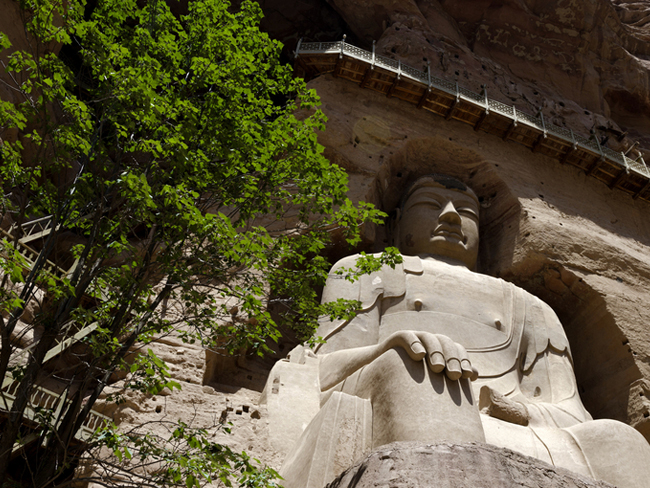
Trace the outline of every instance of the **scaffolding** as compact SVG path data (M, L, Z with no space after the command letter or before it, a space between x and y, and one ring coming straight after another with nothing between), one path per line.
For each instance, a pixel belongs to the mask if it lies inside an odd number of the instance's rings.
M481 93L476 93L461 86L457 83L432 76L429 65L424 72L393 59L377 55L374 42L372 51L364 50L345 42L345 38L337 42L299 42L295 53L296 65L309 77L330 73L335 77L355 82L361 87L403 100L449 120L453 119L471 125L475 131L483 131L500 137L505 141L513 141L526 146L533 151L553 158L563 164L568 164L582 169L586 174L603 182L611 188L617 188L637 198L650 201L650 173L642 157L631 159L626 154L602 146L596 134L586 137L575 133L572 129L555 125L546 121L541 111L534 115L523 112L514 106L489 98L486 86Z

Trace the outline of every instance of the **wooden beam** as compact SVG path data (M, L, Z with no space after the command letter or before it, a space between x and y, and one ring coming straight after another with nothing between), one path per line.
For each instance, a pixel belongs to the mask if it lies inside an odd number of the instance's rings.
M649 179L642 188L642 189L637 192L633 197L635 200L642 196L650 187L650 179Z
M604 161L604 159L602 157L592 164L590 168L586 171L586 175L589 176L593 174L600 166Z
M532 150L534 153L537 152L542 144L542 141L546 139L548 135L544 132L545 133L540 134L535 142L532 147Z
M422 107L426 101L429 94L431 90L430 86L429 88L425 90L418 103L417 106L418 109L422 108Z
M337 59L334 71L332 74L335 78L340 76L342 70L343 60L342 54L341 56L340 54Z
M612 189L619 185L629 174L628 168L624 168L609 186L610 189Z
M368 85L371 78L374 70L374 65L373 67L372 65L367 68L365 72L362 80L359 86L362 88L364 88Z
M398 74L395 79L388 92L387 95L388 98L392 97L393 94L395 89L400 81L401 77L399 74Z
M489 110L485 110L481 115L478 120L474 126L474 131L479 131L485 120L489 114Z
M566 164L570 156L574 154L577 150L576 145L572 145L574 146L570 147L560 160L561 165L562 164Z
M312 76L313 74L311 69L310 68L303 60L299 55L296 59L297 64L302 68L305 73L305 75Z
M517 127L517 122L516 120L512 120L506 132L503 137L503 140L506 141L508 140Z
M453 100L446 114L445 115L445 119L448 120L452 118L456 113L458 104L459 104L460 98L461 97L457 96Z

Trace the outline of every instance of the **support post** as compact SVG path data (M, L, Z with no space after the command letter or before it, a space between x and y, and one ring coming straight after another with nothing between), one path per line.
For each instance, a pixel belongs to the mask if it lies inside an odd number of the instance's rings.
M513 104L512 110L513 108L513 117L511 123L503 137L503 140L506 141L508 140L517 127L518 124L516 110L516 108Z
M598 160L593 163L590 168L586 171L586 175L589 176L593 174L600 166L603 162L604 160L605 159L601 156Z
M373 73L375 65L376 57L376 42L377 41L373 40L372 52L371 65L367 68L365 72L362 80L359 86L364 89L369 83Z
M622 169L621 171L608 187L612 189L619 185L629 174L629 170L626 169Z
M303 39L302 37L301 37L298 42L296 49L294 52L294 58L296 59L298 58L300 54L300 50Z
M427 72L428 86L426 90L425 90L418 103L417 108L422 108L428 96L431 91L432 86L431 83L430 62L431 61L427 61Z
M344 43L345 45L346 34L344 34L343 37L342 41L340 42L340 46L339 55L337 59L335 68L333 73L332 73L334 77L336 77L340 76L342 69L343 61Z
M445 116L445 119L448 120L452 118L455 114L457 109L457 107L460 101L460 96L458 82L456 82L456 96L453 100Z
M576 150L576 146L574 145L571 147L570 147L562 157L560 160L560 161L562 164L566 164L569 158Z
M389 89L389 90L386 97L391 98L401 78L401 61L398 60L398 72L394 82L393 83Z
M487 85L482 85L482 93L484 96L484 112L483 112L474 126L474 131L479 131L484 122L489 114L489 101L487 93ZM458 83L457 85L457 91L458 89Z
M647 180L645 184L633 197L635 200L642 196L650 187L650 179Z
M538 111L538 116L540 117L542 126L542 132L535 142L532 147L532 152L537 152L541 146L543 141L547 138L547 129L545 123L545 121L541 107L540 107Z

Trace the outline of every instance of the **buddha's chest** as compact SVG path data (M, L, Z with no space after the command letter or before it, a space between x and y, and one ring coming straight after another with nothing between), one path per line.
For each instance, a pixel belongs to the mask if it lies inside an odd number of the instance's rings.
M504 318L508 316L508 306L502 281L464 270L458 270L447 265L426 267L422 274L406 274L405 292L403 296L382 300L382 316L398 313L410 312L427 314L432 312L454 316L467 319L475 323L483 324L498 330L502 330Z

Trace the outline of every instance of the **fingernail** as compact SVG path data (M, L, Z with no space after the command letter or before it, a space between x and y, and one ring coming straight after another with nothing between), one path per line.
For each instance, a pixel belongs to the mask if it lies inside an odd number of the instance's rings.
M426 351L424 347L421 343L417 342L416 342L411 345L411 347L412 351L416 354L422 354L426 353Z
M470 377L470 381L474 381L478 379L479 378L479 374L477 369L476 368L472 368L472 374Z
M439 373L443 371L445 366L444 356L439 352L435 352L430 355L431 368L435 373Z
M447 366L447 376L451 379L455 381L459 379L462 375L461 364L458 359L453 358L448 361Z
M468 378L473 374L473 370L470 361L465 359L461 361L461 368L463 372L463 377Z

